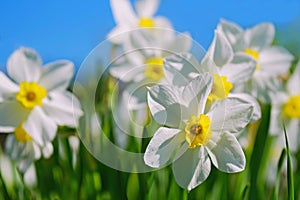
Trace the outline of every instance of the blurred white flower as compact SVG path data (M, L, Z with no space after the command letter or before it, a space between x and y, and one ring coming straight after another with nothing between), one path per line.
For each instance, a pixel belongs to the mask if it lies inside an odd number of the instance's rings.
M31 49L22 47L14 52L8 60L7 67L8 74L12 79L7 78L4 73L0 72L0 132L15 133L12 135L8 135L5 145L6 153L15 161L22 172L25 172L31 164L42 156L46 158L50 157L54 151L51 142L56 135L57 126L64 126L77 127L78 123L78 118L83 114L80 107L80 103L74 95L67 90L74 72L74 68L72 63L68 61L59 61L47 64L42 68L42 62L37 53Z
M143 127L146 123L148 119L147 100L146 102L147 91L146 86L148 86L159 83L164 82L163 57L181 52L189 51L191 44L191 37L187 34L177 34L173 31L169 30L163 30L159 29L157 30L152 30L160 34L160 39L142 30L133 31L123 48L122 54L115 59L112 64L110 70L110 74L114 77L120 80L121 84L125 83L125 88L121 93L119 106L121 106L116 115L117 116L116 120L119 120L117 131L121 131L127 133L131 132L130 135L141 136L143 129ZM133 127L134 131L129 131L130 127ZM162 38L169 38L165 40Z
M299 138L300 130L300 87L299 89L300 81L300 61L295 69L293 74L287 82L285 90L279 91L272 99L272 106L270 126L270 133L276 135L283 135L283 123L285 123L287 134L289 138L290 148L292 152L299 150L300 144L300 136Z
M262 23L255 26L251 28L244 30L236 24L222 19L218 26L217 30L223 33L231 45L234 52L238 54L242 52L252 56L252 58L256 60L256 69L253 75L249 81L244 87L240 88L241 90L249 92L263 102L271 102L270 96L277 92L278 88L282 85L278 77L278 76L287 72L288 72L291 63L294 58L285 48L278 46L273 46L272 43L274 39L275 33L275 29L272 23Z
M172 25L166 18L158 16L159 17L154 17L154 15L157 10L159 4L159 0L138 0L135 5L136 13L131 5L129 0L110 0L111 7L115 21L117 24L115 28L108 34L108 39L112 42L117 44L121 44L127 40L128 32L132 30L138 28L145 28L151 30L153 28L157 27L169 29L172 29Z
M245 157L241 147L234 135L239 133L250 121L253 111L253 106L249 103L242 100L236 97L229 97L212 107L206 112L204 111L207 98L212 89L213 81L212 77L207 74L200 74L186 86L181 88L170 85L159 85L151 87L148 94L148 102L150 110L155 120L164 127L159 128L150 142L147 148L144 156L144 160L147 165L157 168L164 166L169 160L173 160L173 172L176 180L181 187L191 190L203 182L209 175L211 168L211 161L215 167L224 172L230 173L242 171L245 167Z
M123 46L121 54L114 59L110 67L110 72L112 76L119 79L124 82L136 82L147 81L152 83L156 83L160 81L164 78L163 65L163 59L168 56L179 53L183 52L187 52L190 50L192 43L192 39L188 33L175 34L177 33L172 30L157 29L153 30L161 37L155 37L142 29L138 30L132 31L131 35Z
M64 125L72 127L76 127L78 123L78 119L82 114L79 102L75 96L66 90L70 82L74 72L73 64L68 61L59 61L47 64L42 68L42 64L41 60L35 51L31 49L22 47L14 52L10 57L7 64L8 75L13 79L13 81L8 78L0 71L0 95L1 99L0 106L0 132L15 132L16 139L20 142L25 142L33 139L38 145L43 146L52 141L56 134L57 126ZM18 131L20 126L23 131Z

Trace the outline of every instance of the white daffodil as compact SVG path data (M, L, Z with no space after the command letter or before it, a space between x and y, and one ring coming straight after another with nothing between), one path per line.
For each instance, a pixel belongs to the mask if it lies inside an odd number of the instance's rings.
M177 35L172 31L158 29L154 30L160 32L163 38L165 34L171 37L167 40L159 40L143 30L137 30L132 33L125 45L121 56L117 57L113 62L110 69L110 74L121 81L127 83L125 89L120 96L122 105L120 110L117 114L121 120L118 131L121 130L129 133L129 127L133 124L135 132L134 135L138 136L142 134L143 127L147 121L148 114L146 97L147 95L147 91L146 86L148 86L159 83L164 82L163 58L169 55L181 52L189 51L191 44L191 39L188 34L181 34Z
M36 144L43 148L49 144L54 139L57 130L57 126L63 125L72 127L76 127L78 123L78 119L82 114L79 102L75 96L66 90L70 82L74 72L73 64L68 61L59 61L47 64L42 68L42 61L34 50L22 47L14 52L8 60L7 65L8 74L12 79L7 78L1 71L0 74L0 132L14 132L16 140L26 146L29 141L32 141L32 144ZM31 145L33 149L36 145Z
M229 43L222 33L216 31L214 39L208 51L200 63L199 61L189 53L182 53L170 56L164 59L164 72L166 80L171 84L181 87L186 85L194 77L199 75L199 73L209 72L213 77L213 89L208 97L210 101L221 101L226 98L232 96L243 98L253 104L255 112L252 120L255 121L259 119L261 115L260 106L254 98L244 93L235 93L234 88L250 79L255 70L256 61L250 56L242 52L234 54L232 49Z
M45 158L49 158L53 153L53 147L51 143L52 142L48 142L44 144L46 145L41 146L31 139L30 135L21 127L18 127L15 131L14 135L11 134L7 136L5 144L5 152L16 164L21 172L25 173L30 167L33 163L34 161L39 159L43 156Z
M250 121L253 111L253 106L249 103L237 97L229 97L212 107L206 112L204 112L206 101L212 88L213 82L213 78L207 74L201 74L184 87L179 88L171 85L159 85L149 88L148 99L149 107L154 119L163 126L157 130L149 144L144 155L144 160L147 165L156 168L166 165L170 159L173 163L173 173L178 184L182 187L191 190L204 181L209 175L211 168L211 161L215 167L224 172L230 173L242 171L245 166L245 157L241 147L234 135L241 131Z
M163 64L163 59L168 56L179 53L184 52L188 52L190 49L192 44L192 40L188 33L177 34L171 30L157 29L153 30L160 34L160 39L146 32L142 29L134 31L123 46L123 50L120 55L116 56L112 63L110 67L110 72L112 76L119 79L124 82L140 82L145 81L149 82L156 83L160 81L164 78ZM167 40L161 38L165 38L168 37Z
M270 126L270 133L276 135L283 135L283 123L285 123L286 128L289 139L290 147L292 152L299 150L300 144L300 136L299 138L300 130L300 87L299 89L300 81L300 61L295 69L293 74L288 81L286 85L285 91L278 92L272 99L272 106Z
M130 36L129 31L133 30L137 28L147 28L150 32L153 28L157 27L169 29L172 29L172 25L166 18L158 16L159 17L154 17L154 15L157 10L159 4L159 0L138 0L135 5L136 13L131 5L129 0L110 0L111 7L115 21L117 24L115 28L108 34L108 39L112 42L117 44L121 44L127 40L128 32Z
M275 29L272 23L262 23L255 26L251 28L244 30L236 24L222 19L218 26L217 30L222 32L232 46L235 53L239 53L243 52L251 56L256 60L256 69L253 75L248 83L241 89L249 92L263 102L270 102L270 95L276 93L281 84L280 80L277 78L288 71L291 63L294 58L285 48L278 46L272 46L275 34Z

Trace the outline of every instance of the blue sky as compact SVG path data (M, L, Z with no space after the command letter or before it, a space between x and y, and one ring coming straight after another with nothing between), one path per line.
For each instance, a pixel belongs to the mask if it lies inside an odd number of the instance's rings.
M88 0L84 1L74 0L59 0L46 1L28 0L24 1L16 0L11 0L7 1L0 1L0 69L4 71L7 59L12 52L20 46L26 46L31 47L37 50L41 56L44 62L47 62L59 59L68 59L73 61L78 67L91 50L99 43L104 40L106 35L115 25L109 5L109 0ZM235 21L245 27L253 25L260 22L266 21L273 22L278 27L282 27L300 17L300 0L230 0L226 1L216 0L206 1L202 2L198 0L162 0L161 5L158 11L158 15L163 15L169 18L172 22L176 30L190 32L194 39L206 48L209 44L213 36L213 31L217 24L220 18L224 18Z

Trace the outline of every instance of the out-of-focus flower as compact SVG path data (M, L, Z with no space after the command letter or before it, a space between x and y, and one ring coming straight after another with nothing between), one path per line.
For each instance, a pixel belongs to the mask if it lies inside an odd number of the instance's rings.
M133 32L124 46L121 56L114 60L110 69L110 74L122 82L126 82L126 86L120 97L120 104L121 108L117 114L118 118L122 118L118 131L129 132L129 127L133 127L136 132L131 134L138 136L142 134L143 127L147 121L148 114L146 97L147 91L146 87L155 84L163 82L165 77L163 67L163 60L166 56L182 52L189 51L191 44L191 37L187 34L182 34L176 35L175 31L168 30L157 29L153 30L159 32L161 36L160 39L142 30L137 30ZM165 41L161 38L165 38L168 37ZM133 116L135 112L137 116Z
M131 35L123 46L123 50L120 56L116 57L113 61L111 65L110 72L114 77L119 79L124 82L140 82L145 81L149 82L154 83L160 82L164 77L163 65L164 63L163 59L168 56L179 53L183 52L187 52L190 50L192 43L192 39L188 33L177 34L172 30L157 29L152 30L160 34L160 38L155 37L142 29L133 31Z
M14 135L9 135L6 144L7 150L11 152L11 156L15 158L20 157L20 160L27 159L24 165L22 160L20 166L29 166L27 164L40 157L42 152L45 157L49 157L52 153L53 146L50 142L54 139L57 130L57 126L64 125L74 127L78 126L78 119L82 114L80 107L80 103L74 95L66 90L74 73L73 64L68 61L59 61L47 64L42 68L42 61L34 50L22 47L14 52L8 60L7 67L8 74L13 80L13 81L8 78L0 71L0 132L14 132Z
M286 128L289 139L290 147L291 151L293 152L299 149L300 145L299 133L300 127L300 87L299 89L300 81L300 61L295 69L294 73L287 82L285 90L279 91L272 99L272 107L270 127L270 133L276 135L283 135L283 123L285 123Z
M218 26L217 30L223 33L232 46L233 52L238 53L242 52L252 56L252 58L256 60L256 69L253 75L249 81L241 90L249 92L263 102L271 102L270 96L272 93L276 93L281 84L278 78L278 76L287 72L294 57L284 48L279 46L272 46L275 34L275 29L272 23L262 23L255 26L251 28L244 30L236 24L222 19Z
M208 96L211 91L213 83L212 77L207 74L201 74L191 81L187 86L179 88L171 85L159 85L151 87L148 94L148 102L150 110L155 120L160 124L167 127L159 128L150 142L146 150L144 157L145 163L150 166L157 168L165 165L169 160L173 160L173 172L176 180L181 187L191 190L203 182L209 175L211 168L211 162L220 170L229 173L238 172L243 170L245 166L245 157L241 147L234 135L241 131L250 121L253 111L253 106L249 103L242 100L236 97L229 97L212 107L206 112L204 110Z
M150 32L152 28L158 27L168 29L172 29L172 25L166 18L158 16L159 17L153 17L157 9L159 4L159 0L138 0L135 5L136 13L131 5L129 0L110 0L111 7L115 21L117 25L108 35L108 39L112 42L117 44L121 44L127 40L128 32L130 36L129 31L133 30L137 28L144 28L149 29Z

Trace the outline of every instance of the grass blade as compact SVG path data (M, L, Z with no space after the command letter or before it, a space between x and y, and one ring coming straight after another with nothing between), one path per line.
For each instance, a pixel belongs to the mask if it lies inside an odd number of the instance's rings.
M288 176L287 174L288 190L288 199L290 200L294 200L294 183L293 176L292 163L290 151L288 139L286 130L285 123L283 123L283 127L285 136L286 143L287 155L287 170Z
M284 148L281 153L278 163L277 168L276 180L273 193L272 195L272 199L274 200L278 200L279 198L279 191L280 181L280 177L281 173L285 158L286 158L287 150Z
M264 105L266 106L262 106L262 119L256 135L255 141L251 157L250 164L250 176L251 174L250 182L250 186L249 199L253 199L258 200L256 199L261 199L259 194L258 193L257 182L259 171L261 164L263 156L263 152L264 152L267 139L270 120L270 117L271 105Z

